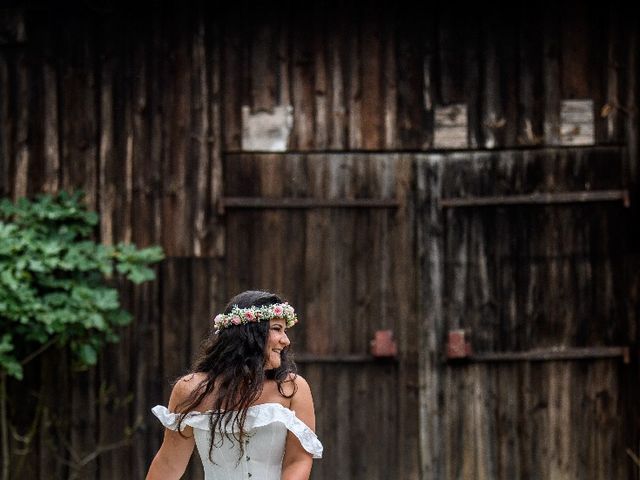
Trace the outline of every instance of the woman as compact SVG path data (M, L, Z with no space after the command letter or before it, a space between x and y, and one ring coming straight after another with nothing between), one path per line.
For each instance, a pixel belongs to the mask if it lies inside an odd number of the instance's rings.
M314 433L315 421L313 402L309 386L303 378L295 373L295 365L287 357L290 342L285 331L298 321L293 308L272 293L260 291L246 291L232 298L222 314L216 316L213 322L213 333L205 342L191 373L178 380L171 393L168 408L157 406L152 411L165 426L164 440L149 469L147 480L179 479L183 474L196 444L203 463L206 480L308 480L314 458L322 458L322 445Z

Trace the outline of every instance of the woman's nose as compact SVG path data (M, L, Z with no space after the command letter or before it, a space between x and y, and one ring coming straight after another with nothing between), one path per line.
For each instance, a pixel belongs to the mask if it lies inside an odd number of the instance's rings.
M290 344L290 341L286 333L284 333L280 340L281 342L282 343L287 346Z

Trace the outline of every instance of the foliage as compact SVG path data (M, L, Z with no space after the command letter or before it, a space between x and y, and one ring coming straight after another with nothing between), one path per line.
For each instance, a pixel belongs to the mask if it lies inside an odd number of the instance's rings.
M63 192L55 196L45 195L33 200L21 199L15 203L5 200L0 201L0 372L18 379L22 379L22 364L50 346L70 346L79 367L96 364L98 350L107 342L118 341L117 328L131 322L131 316L121 308L117 291L108 281L118 274L137 284L154 278L154 271L148 266L163 259L162 250L158 247L139 249L129 243L109 246L94 242L91 238L99 219L97 214L86 209L82 202L82 193L68 194Z

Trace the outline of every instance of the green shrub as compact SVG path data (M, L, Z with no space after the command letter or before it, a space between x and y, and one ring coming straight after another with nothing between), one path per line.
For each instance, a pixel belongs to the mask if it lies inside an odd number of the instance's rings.
M0 372L21 380L23 364L50 346L70 347L78 366L88 366L96 363L98 350L106 343L118 341L117 328L131 322L131 316L121 308L117 291L109 280L115 275L120 275L137 284L154 278L154 271L148 266L164 258L160 247L138 249L129 243L110 246L99 244L92 240L99 218L95 212L88 211L82 202L82 193L68 194L63 192L54 196L45 195L33 200L22 199L15 203L5 200L0 201Z

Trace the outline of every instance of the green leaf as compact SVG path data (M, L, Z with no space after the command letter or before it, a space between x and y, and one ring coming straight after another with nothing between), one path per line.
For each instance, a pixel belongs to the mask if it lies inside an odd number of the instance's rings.
M4 370L8 375L22 381L23 373L22 367L16 358L12 354L14 347L12 341L12 336L9 334L4 334L0 340L0 369Z
M118 294L117 290L113 289L101 289L94 292L95 305L98 309L103 310L111 310L119 308L119 301Z
M78 354L80 359L84 365L95 365L97 362L97 352L91 345L85 344L80 346L78 350Z

